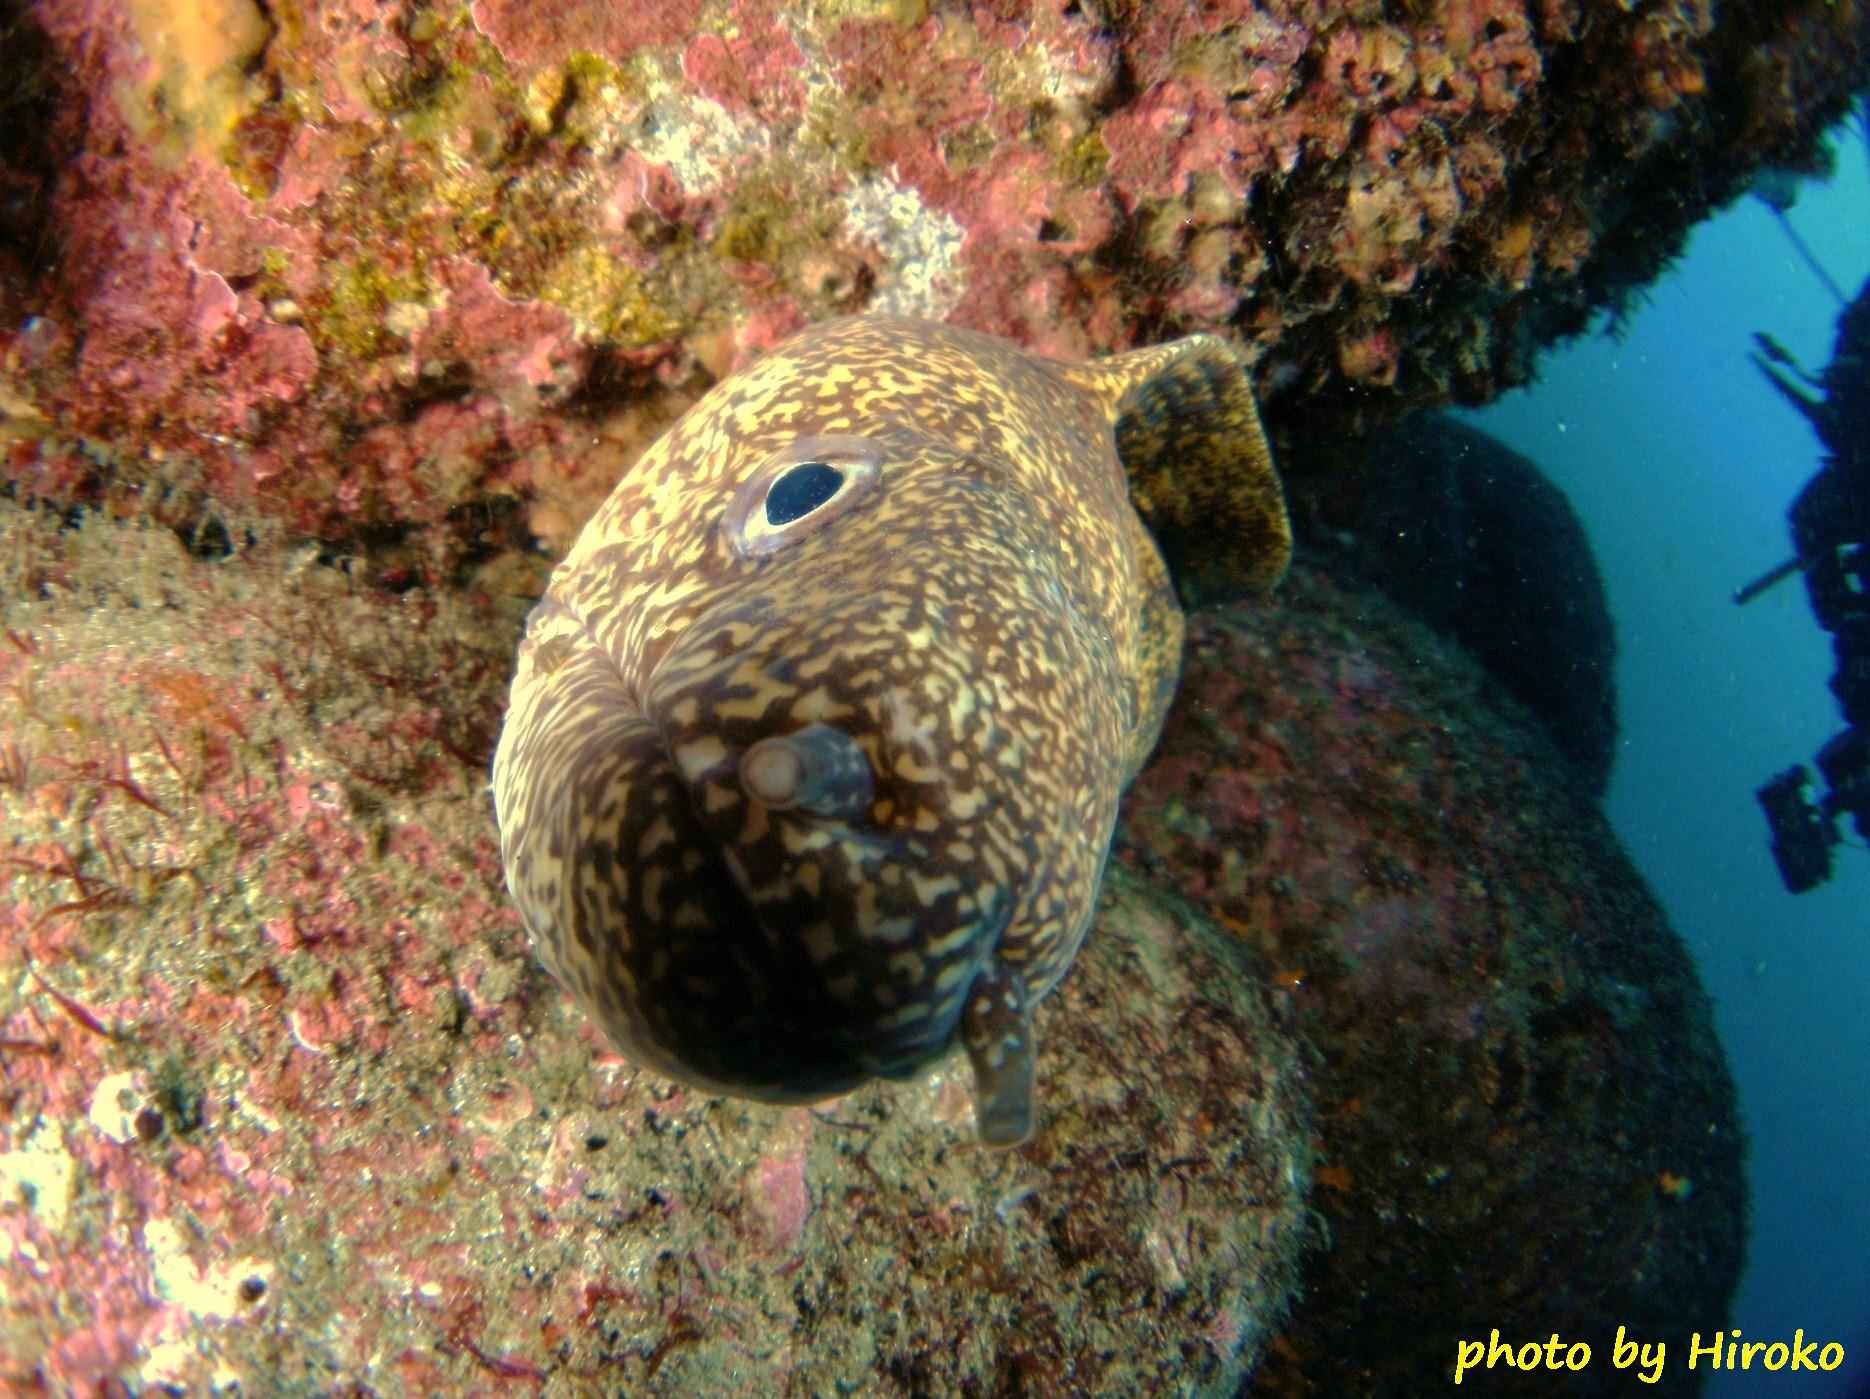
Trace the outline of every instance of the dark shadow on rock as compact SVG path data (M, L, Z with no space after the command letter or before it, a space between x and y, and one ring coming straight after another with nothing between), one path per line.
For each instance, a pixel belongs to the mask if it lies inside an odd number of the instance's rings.
M1182 686L1155 754L1128 794L1113 861L1175 888L1253 951L1277 1018L1310 1052L1317 1150L1311 1199L1330 1242L1312 1257L1290 1322L1272 1346L1249 1392L1268 1396L1417 1396L1444 1391L1462 1340L1584 1341L1593 1357L1582 1370L1470 1372L1487 1395L1692 1394L1705 1374L1686 1369L1688 1340L1723 1327L1745 1244L1743 1145L1731 1079L1692 960L1581 784L1554 772L1565 760L1469 654L1381 595L1300 560L1271 605L1200 611L1191 616ZM1652 1385L1612 1361L1618 1326L1644 1342L1667 1342L1667 1371Z
M57 255L48 223L51 191L60 160L68 156L73 145L70 118L61 121L57 108L60 74L56 54L30 7L13 0L0 0L0 270L9 282L18 277L22 292L28 276L41 274Z
M1300 442L1286 448L1281 464L1288 466L1300 536L1335 570L1349 567L1469 649L1517 699L1537 713L1598 798L1607 788L1616 741L1615 636L1605 592L1586 533L1566 497L1532 462L1491 436L1446 415L1426 412L1389 425L1357 444L1320 450Z

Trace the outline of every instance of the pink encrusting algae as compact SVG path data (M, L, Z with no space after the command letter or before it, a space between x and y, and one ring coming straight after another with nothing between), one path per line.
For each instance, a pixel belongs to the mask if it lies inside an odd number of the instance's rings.
M801 323L864 307L930 314L1071 356L1211 329L1252 342L1265 380L1301 390L1308 425L1321 430L1423 404L1478 400L1526 379L1533 351L1655 274L1691 224L1768 162L1797 162L1846 99L1870 22L1857 6L1630 6L1611 0L1435 0L1383 12L1302 0L1184 6L872 3L798 8L764 0L665 0L645 5L317 3L283 10L224 0L183 13L142 0L27 5L8 48L19 126L45 138L0 158L14 200L0 228L0 355L9 375L7 479L54 500L181 485L336 540L388 522L434 526L461 510L552 497L535 532L557 541L604 493L584 466L597 436L626 436ZM55 418L66 432L125 447L110 470L29 428Z

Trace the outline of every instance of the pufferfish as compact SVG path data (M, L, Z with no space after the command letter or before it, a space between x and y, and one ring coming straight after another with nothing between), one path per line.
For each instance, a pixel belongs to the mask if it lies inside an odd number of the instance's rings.
M1244 364L1226 341L1203 335L1083 363L1049 361L993 337L910 318L867 314L812 326L714 387L635 462L578 537L528 620L492 772L506 879L541 960L632 1062L710 1092L782 1103L820 1101L874 1078L908 1078L961 1043L972 1066L978 1136L991 1146L1017 1145L1034 1130L1034 1006L1065 973L1088 930L1123 790L1153 747L1178 677L1184 623L1177 601L1269 589L1285 570L1292 536Z

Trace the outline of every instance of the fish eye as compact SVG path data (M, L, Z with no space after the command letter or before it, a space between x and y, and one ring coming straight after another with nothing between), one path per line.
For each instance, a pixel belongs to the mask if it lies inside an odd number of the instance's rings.
M881 447L870 438L838 435L804 438L773 454L738 490L720 525L732 549L743 558L761 557L787 547L864 504L880 486Z
M844 475L828 462L808 461L792 467L771 484L765 500L767 523L774 527L784 526L807 515L835 497L845 480Z

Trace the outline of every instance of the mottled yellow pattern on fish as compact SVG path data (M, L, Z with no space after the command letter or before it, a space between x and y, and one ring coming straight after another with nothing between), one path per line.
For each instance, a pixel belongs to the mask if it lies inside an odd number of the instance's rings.
M527 626L493 776L507 879L543 960L632 1059L706 1088L778 1101L812 1101L876 1076L909 1075L961 1039L976 1070L981 1135L996 1144L1021 1140L1032 1124L1030 1007L1062 976L1087 929L1122 789L1152 747L1179 669L1182 621L1168 570L1131 497L1173 538L1203 592L1275 582L1289 548L1284 509L1242 366L1226 343L1205 336L1081 365L1059 365L984 336L899 317L858 317L814 327L717 387L642 456L580 535Z

